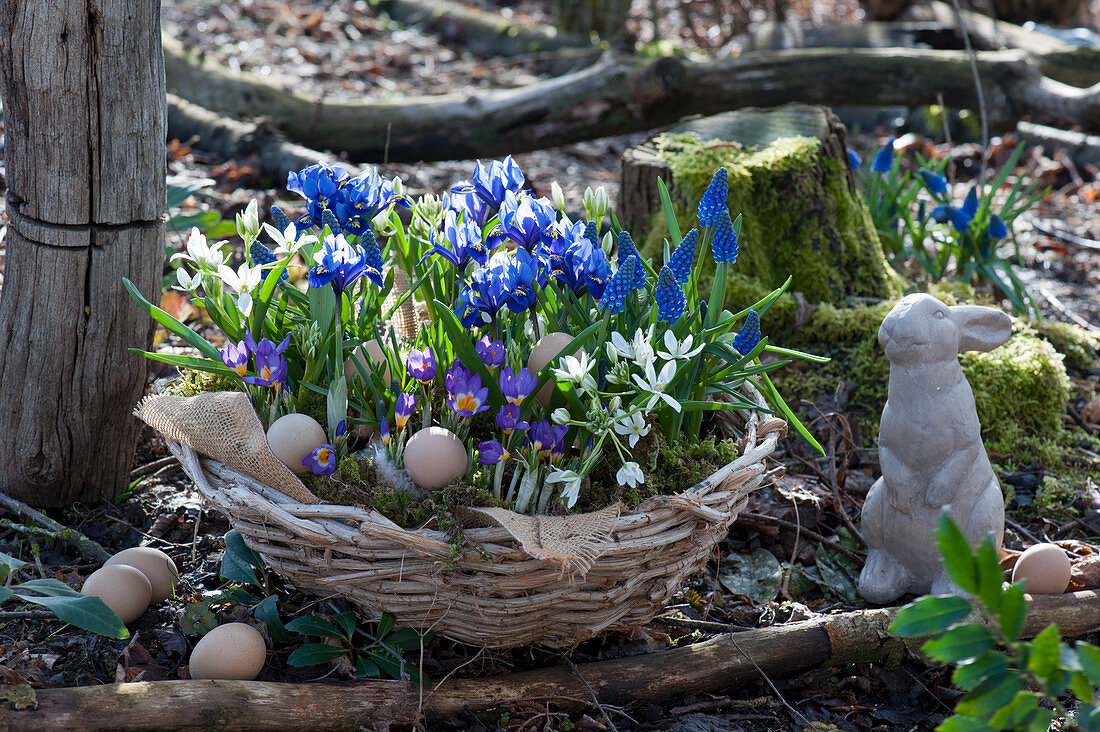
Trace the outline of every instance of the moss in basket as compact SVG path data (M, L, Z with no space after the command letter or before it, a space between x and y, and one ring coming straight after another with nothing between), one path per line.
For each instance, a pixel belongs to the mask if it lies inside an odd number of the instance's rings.
M180 379L169 387L168 393L179 396L189 397L209 392L226 391L234 391L240 389L240 381L237 377L190 369L180 369Z

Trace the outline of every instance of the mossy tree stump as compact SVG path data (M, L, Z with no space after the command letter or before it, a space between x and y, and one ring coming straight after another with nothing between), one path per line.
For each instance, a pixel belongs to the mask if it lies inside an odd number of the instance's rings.
M856 182L848 164L844 127L826 107L793 104L775 109L747 109L687 121L624 152L622 168L622 191L619 209L624 223L634 231L644 254L661 260L664 240L668 235L657 189L657 176L663 177L669 188L682 232L695 226L696 205L715 170L724 165L729 173L729 206L732 217L743 214L742 245L732 279L742 286L729 292L773 289L793 274L791 292L801 292L809 302L838 302L850 297L887 297L894 289L894 278L886 262L870 216L856 188Z

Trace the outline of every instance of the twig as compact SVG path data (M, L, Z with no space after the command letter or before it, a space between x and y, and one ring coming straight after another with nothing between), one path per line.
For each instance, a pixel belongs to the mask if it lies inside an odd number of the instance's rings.
M56 539L70 545L86 558L92 561L102 563L107 561L110 557L107 551L99 544L73 529L67 527L49 518L40 512L23 503L0 492L0 505L9 511L24 518L28 519L53 532Z
M101 517L127 527L142 536L152 541L156 541L168 546L176 548L184 548L189 545L169 541L161 537L154 536L121 519L109 515L104 513Z
M153 473L178 461L174 456L170 455L165 457L141 466L131 471L130 475L131 481L136 479Z
M1099 332L1100 328L1086 320L1068 307L1052 292L1047 288L1041 285L1037 287L1039 294L1047 300L1049 304L1069 319L1074 323L1092 332Z
M600 703L595 692L582 675L576 666L568 656L563 656L564 660L576 676L590 693L594 704L608 724L612 732L618 732L616 727L609 716L606 711Z
M30 620L53 619L57 619L57 617L52 611L46 610L28 610L26 611L0 611L0 620L16 620L25 619Z
M812 724L801 713L790 704L786 700L768 676L764 672L750 655L744 651L734 638L731 636L730 641L737 649L756 669L760 674L776 696L782 703L805 727L810 728Z
M860 553L852 550L809 529L802 527L800 532L808 538L843 554L854 561L861 562L865 557ZM743 512L738 519L768 523L791 530L798 530L798 526L792 522L763 514L748 512Z
M732 624L662 615L653 619L662 624L674 627L682 627L691 630L696 630L708 633L726 633L753 630L753 628Z
M980 120L982 133L982 146L981 169L979 180L981 186L984 186L985 182L989 151L989 126L985 95L978 70L976 54L972 46L969 35L962 17L962 10L958 0L951 0L955 16L969 61L978 99Z
M1030 540L1033 544L1044 543L1022 527L1022 526L1006 516L1005 519L1005 524L1021 535Z

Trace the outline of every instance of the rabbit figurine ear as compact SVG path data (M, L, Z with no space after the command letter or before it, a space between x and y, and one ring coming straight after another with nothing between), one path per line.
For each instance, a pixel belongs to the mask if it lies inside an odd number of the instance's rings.
M950 316L960 332L958 351L989 351L1001 345L1010 337L1012 325L1010 317L1002 311L987 307L972 305L958 305L950 308Z

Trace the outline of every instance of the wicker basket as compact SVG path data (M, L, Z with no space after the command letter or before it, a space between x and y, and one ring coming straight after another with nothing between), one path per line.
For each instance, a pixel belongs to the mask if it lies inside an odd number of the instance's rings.
M687 577L701 569L764 476L765 461L787 429L784 420L756 411L721 412L725 430L737 419L742 450L739 458L680 495L653 497L629 512L604 514L607 541L595 553L572 565L530 555L511 531L499 525L465 529L463 535L477 549L454 561L446 534L431 529L405 530L375 511L342 505L300 503L217 461L198 456L190 447L169 440L169 446L201 493L228 516L232 525L271 568L295 585L323 597L344 596L371 618L391 612L402 624L427 629L459 641L491 648L506 648L538 643L553 647L569 646L609 629L626 630L648 622L680 588ZM750 398L762 405L762 396L750 388Z

